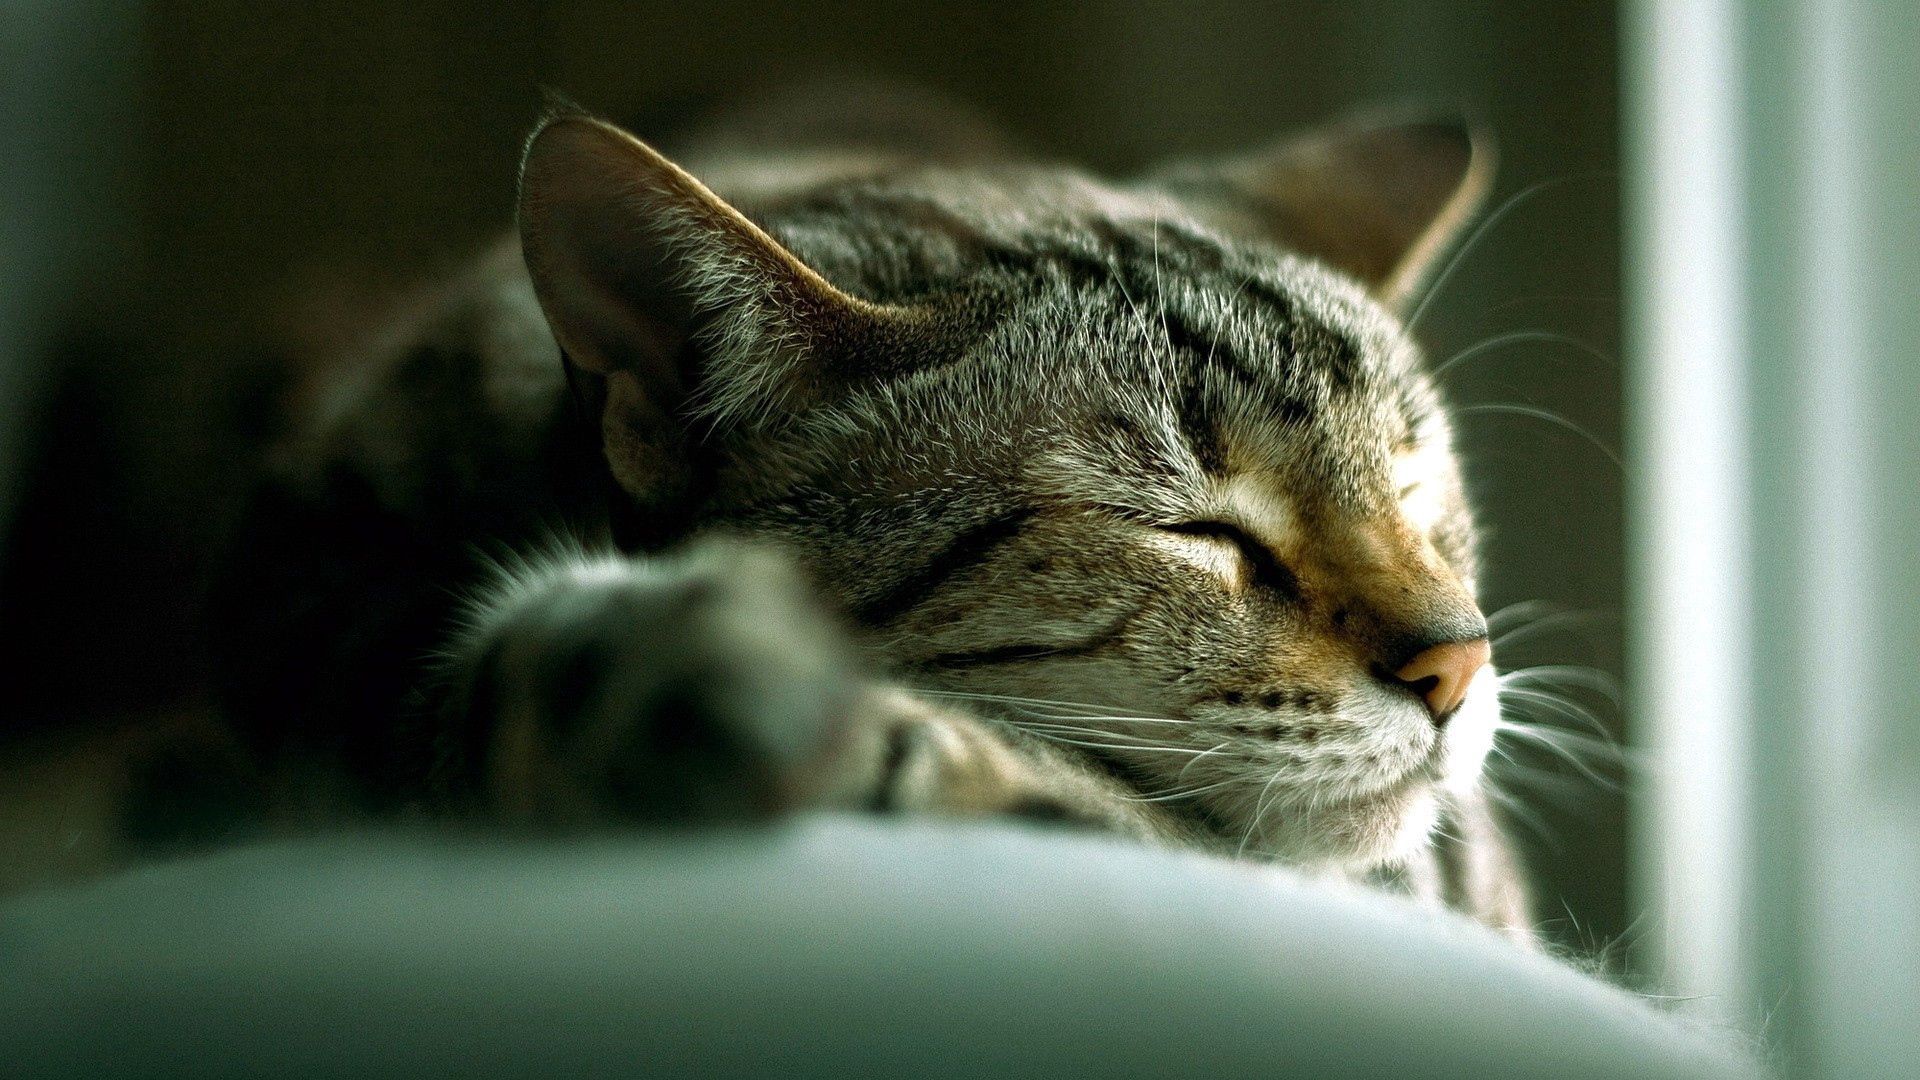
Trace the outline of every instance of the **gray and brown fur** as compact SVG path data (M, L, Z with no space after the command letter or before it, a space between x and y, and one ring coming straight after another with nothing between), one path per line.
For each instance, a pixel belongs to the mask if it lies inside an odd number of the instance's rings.
M1473 535L1441 401L1395 315L1484 187L1485 153L1458 124L1354 124L1219 162L1184 161L1123 181L1003 154L983 127L938 109L916 127L897 108L875 125L794 101L684 139L673 159L588 114L557 110L528 141L518 236L310 396L305 423L258 494L220 597L235 704L276 775L386 813L411 807L563 827L748 815L802 806L1060 819L1165 842L1355 874L1401 865L1493 923L1518 929L1525 902L1476 788L1496 709L1490 675L1444 728L1386 674L1427 643L1485 632L1474 601ZM1466 859L1442 867L1429 838L1441 811L1478 828ZM790 117L811 111L838 121L811 142ZM1503 877L1464 888L1458 864Z

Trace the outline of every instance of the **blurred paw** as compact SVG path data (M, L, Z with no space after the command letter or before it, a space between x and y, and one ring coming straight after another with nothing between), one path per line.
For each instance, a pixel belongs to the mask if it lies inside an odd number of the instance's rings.
M817 761L828 751L859 694L853 663L837 627L815 604L794 568L776 551L708 541L676 557L649 562L614 558L532 570L508 583L473 635L483 646L467 698L471 722L486 731L484 772L492 804L509 819L556 824L627 820L673 821L742 818L775 813L801 798Z

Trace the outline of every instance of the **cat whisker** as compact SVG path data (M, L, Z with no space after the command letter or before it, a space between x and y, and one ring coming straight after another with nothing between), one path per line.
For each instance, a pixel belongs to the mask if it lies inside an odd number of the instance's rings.
M1249 816L1247 828L1236 851L1236 857L1243 856L1256 830L1262 825L1267 808L1268 798L1274 787L1284 774L1276 771L1263 787L1255 801L1254 812Z
M1510 735L1542 745L1552 744L1571 752L1589 755L1605 764L1625 767L1632 764L1631 756L1609 740L1591 737L1576 731L1535 722L1502 721L1497 733Z
M1178 785L1184 781L1187 774L1195 764L1207 757L1216 755L1232 744L1229 742L1221 742L1201 754L1194 757L1177 773L1174 779L1174 784Z
M1476 414L1516 415L1540 420L1577 435L1597 449L1624 474L1625 470L1624 461L1618 453L1590 432L1571 420L1550 410L1534 406L1516 403L1483 403L1456 407L1453 411L1456 415Z
M1498 746L1496 750L1501 763L1496 772L1501 780L1523 780L1538 790L1545 790L1568 803L1576 803L1591 797L1594 782L1583 776L1571 776L1565 769L1553 768L1530 764L1517 758L1508 746ZM1603 783L1602 788L1611 786Z
M1174 355L1175 351L1167 318L1165 298L1161 275L1159 235L1160 223L1158 209L1153 211L1151 230L1154 282L1155 297L1158 316L1162 328L1166 354L1170 358Z
M1156 803L1173 801L1188 798L1239 785L1244 785L1250 782L1242 778L1230 778L1201 786L1133 796L1121 796L1125 801L1139 803Z
M1043 719L1082 722L1109 722L1117 724L1157 724L1187 726L1195 725L1196 721L1150 717L1100 714L1088 715L1078 715L1050 712L1034 709L1021 709L1025 714Z
M1551 606L1548 602L1537 599L1514 602L1485 614L1485 619L1490 629L1497 631L1507 622L1515 619L1530 620L1550 612Z
M1537 669L1525 669L1502 676L1498 685L1503 714L1496 723L1496 735L1513 737L1558 757L1590 781L1612 791L1621 790L1621 781L1613 774L1621 772L1638 773L1641 764L1620 745L1592 710L1564 695L1539 688L1540 679L1574 683L1581 682L1612 697L1618 693L1611 678L1594 670L1568 665L1544 665ZM1519 716L1507 706L1534 706L1578 725L1580 730L1545 723L1540 715ZM1502 749L1502 756L1511 762L1514 758Z
M1510 698L1544 705L1555 713L1579 721L1582 727L1604 742L1612 743L1612 733L1594 712L1567 696L1532 687L1502 684L1501 691L1503 699Z
M1548 686L1571 686L1584 688L1604 696L1617 708L1622 704L1621 692L1617 680L1608 673L1596 668L1578 665L1537 665L1504 672L1497 677L1502 686L1512 685L1526 687L1542 683Z
M1058 743L1102 750L1153 753L1162 753L1196 755L1204 753L1203 751L1146 744L1129 744L1075 739L1049 732L1027 728L1021 728L1040 738Z
M1078 732L1087 734L1146 742L1150 741L1128 733L1108 728L1086 726L1047 721L1006 718L1004 722L1023 729L1041 729Z
M1061 722L1057 720L1025 719L1010 717L1000 717L1001 721L1011 726L1023 729L1040 729L1077 732L1118 739L1124 739L1152 745L1165 745L1148 737L1113 728L1088 726Z
M1219 305L1223 313L1231 308L1245 290L1256 278L1255 272L1249 271L1240 281L1233 292ZM1203 367L1211 365L1217 353L1220 335L1216 333L1212 335L1208 350L1206 363Z
M1475 357L1488 354L1510 345L1526 343L1558 344L1568 346L1604 363L1617 364L1617 360L1596 345L1579 338L1547 331L1535 330L1521 330L1495 336L1463 349L1431 369L1430 376L1436 380L1441 379L1450 369Z
M1496 226L1520 206L1544 192L1575 181L1613 175L1607 171L1594 171L1547 178L1530 185L1511 196L1483 219L1434 277L1404 323L1406 334L1412 335L1428 307L1467 258Z
M1154 347L1143 311L1132 296L1118 270L1117 265L1109 258L1107 265L1111 278L1132 310L1137 329L1139 330L1143 347L1150 353Z
M1559 771L1523 765L1514 765L1503 769L1496 779L1498 784L1507 786L1506 799L1500 804L1517 819L1536 826L1543 838L1552 839L1554 831L1547 823L1547 808L1558 814L1583 815L1592 805L1595 793L1592 784ZM1527 792L1524 800L1518 795L1519 790Z
M1576 742L1571 745L1563 736L1569 733L1517 726L1503 725L1496 734L1516 736L1542 748L1564 761L1588 780L1606 790L1616 792L1623 789L1620 781L1603 773L1583 757L1583 752L1594 752L1594 746L1583 746ZM1609 755L1609 761L1619 761Z
M1606 618L1602 613L1594 611L1558 611L1543 615L1514 628L1496 635L1491 643L1496 650L1549 631L1597 623Z
M1483 782L1481 789L1500 806L1509 818L1525 827L1540 840L1556 851L1561 849L1559 837L1544 818L1523 800L1503 789L1498 783Z
M1128 715L1125 707L1107 706L1090 703L965 691L931 690L915 690L919 694L931 697L978 701L1014 705L1036 715L1048 715L1063 719L1104 720L1174 724L1191 724L1195 721L1160 717L1152 717ZM1071 716L1045 711L1051 708L1085 710L1091 715Z
M916 693L926 696L1007 703L1038 706L1055 706L1098 711L1109 707L1088 703L980 692L931 689L916 689Z
M1104 728L1104 726L1089 726L1082 724L1066 723L1066 719L1022 719L1018 717L999 717L1002 723L1011 724L1017 728L1056 728L1056 730L1079 730L1116 738L1140 738L1114 728Z

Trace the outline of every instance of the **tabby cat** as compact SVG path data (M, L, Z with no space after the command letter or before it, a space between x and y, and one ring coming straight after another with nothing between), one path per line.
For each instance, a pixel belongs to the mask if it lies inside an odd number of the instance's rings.
M1487 187L1485 144L1458 122L1354 122L1229 159L1177 161L1121 181L1019 157L953 109L860 109L792 95L681 140L672 157L584 111L555 108L528 140L515 237L301 398L302 423L253 498L217 608L234 707L290 805L337 804L565 829L750 817L803 807L1036 818L1349 876L1389 871L1501 928L1525 930L1524 893L1477 786L1498 709L1485 623L1474 601L1473 533L1442 402L1398 317Z

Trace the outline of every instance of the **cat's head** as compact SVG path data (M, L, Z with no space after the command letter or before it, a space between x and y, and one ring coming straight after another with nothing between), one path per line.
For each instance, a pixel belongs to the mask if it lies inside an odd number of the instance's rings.
M1303 862L1379 863L1423 843L1442 792L1472 786L1492 741L1495 699L1482 618L1474 600L1473 534L1443 406L1396 315L1485 187L1485 154L1460 124L1353 125L1231 160L1174 164L1132 181L1105 183L1063 168L877 169L735 207L629 134L587 116L551 119L530 141L520 203L524 251L553 330L600 407L608 464L660 541L695 527L743 530L789 544L847 609L875 654L913 684L977 698L1045 739L1080 745L1129 775L1146 796L1183 800L1245 849Z

